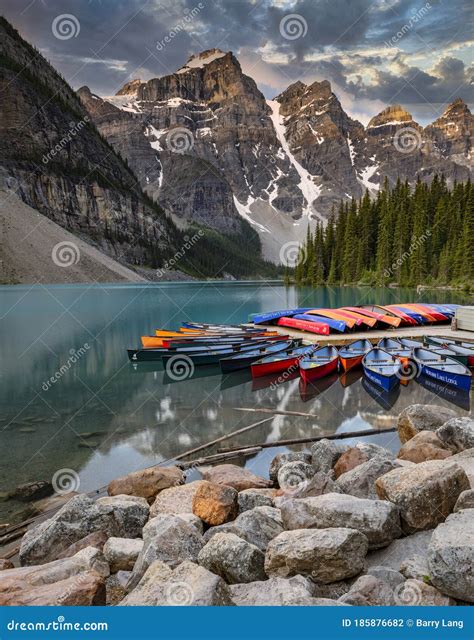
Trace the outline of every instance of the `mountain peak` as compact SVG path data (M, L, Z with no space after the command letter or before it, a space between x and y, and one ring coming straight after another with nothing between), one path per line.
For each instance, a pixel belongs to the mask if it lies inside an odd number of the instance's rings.
M465 114L470 115L471 113L467 105L464 100L458 97L451 103L447 106L441 118L452 117L458 115L463 115Z
M369 121L367 129L388 125L395 125L408 123L413 121L412 115L399 104L395 104L387 107Z
M127 95L134 94L136 95L139 88L142 83L141 79L133 79L125 84L115 95L119 96L123 95Z
M215 48L206 50L197 54L192 55L188 60L184 66L177 70L177 74L185 73L193 69L202 68L215 60L219 59L225 56L231 52L223 52L222 50Z

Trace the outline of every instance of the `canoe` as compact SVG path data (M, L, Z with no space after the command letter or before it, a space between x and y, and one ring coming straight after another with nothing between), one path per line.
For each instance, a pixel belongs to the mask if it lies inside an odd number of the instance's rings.
M253 378L265 376L271 376L275 374L287 372L289 374L297 372L300 359L312 353L319 347L316 344L288 350L283 352L259 359L251 364L251 373Z
M303 320L311 322L317 322L321 323L326 324L332 329L340 332L344 332L346 330L347 326L346 322L341 320L337 320L326 317L310 314L299 314L292 317L298 320Z
M184 340L172 339L163 341L163 347L171 349L182 348L193 346L198 346L219 347L229 345L237 345L250 344L264 341L269 343L288 339L288 335L282 334L276 334L271 336L259 335L251 336L247 336L243 338L213 338L194 340Z
M273 322L278 319L284 317L291 317L298 314L302 314L307 312L310 308L298 308L294 309L290 309L280 310L259 314L252 314L250 322L251 320L255 325L260 324L265 324Z
M277 342L269 346L232 355L221 359L219 363L221 368L222 373L228 373L249 367L251 363L264 357L279 353L280 352L285 352L293 346L293 340Z
M283 317L278 319L277 323L279 327L280 326L294 328L321 335L329 335L330 331L329 325L325 323L314 322L310 321L300 320L290 317Z
M229 325L230 324L207 323L183 322L182 327L186 329L196 329L208 331L217 331L221 332L238 331L245 331L249 328L242 325L235 324Z
M355 318L346 316L346 317L341 313L328 309L313 309L307 312L312 315L316 315L333 319L345 322L348 329L352 329L356 326L357 322ZM358 323L361 324L361 322Z
M391 390L400 383L400 372L402 365L400 361L393 355L378 347L375 347L364 356L362 363L365 376L373 383L377 385L386 391Z
M421 341L409 338L400 338L399 341L404 347L411 349L418 348L422 348L425 344Z
M180 347L171 349L163 348L131 349L127 349L129 360L133 362L147 362L160 360L166 356L171 357L179 354L191 356L194 354L203 354L217 351L226 355L230 355L233 353L237 353L242 350L246 350L255 349L262 346L270 346L273 342L263 341L234 345L205 345Z
M403 313L415 321L415 324L422 325L427 323L427 318L421 314L413 311L407 308L400 305L388 305L388 308L392 310L397 310Z
M364 305L363 309L364 308L371 310L380 310L388 315L393 315L394 317L398 317L401 321L403 325L407 325L412 326L417 325L416 321L405 313L396 309L392 309L387 306L375 305Z
M315 380L325 377L332 373L336 373L338 368L338 351L335 346L329 345L318 349L308 356L300 360L299 363L300 376L305 383L310 383Z
M360 307L343 307L344 310L353 311L366 316L376 319L379 323L387 325L393 327L397 327L401 324L401 319L384 313L373 311Z
M419 374L416 379L416 382L424 388L434 394L439 398L447 401L469 412L470 410L470 394L469 390L459 389L449 385L440 382L423 374Z
M455 354L464 358L464 361L460 360L464 364L470 367L474 367L474 346L467 346L468 343L457 342L451 339L432 337L427 336L425 339L428 344L435 346L439 346L447 348Z
M353 321L353 326L361 327L362 326L368 326L364 321L362 316L357 316L351 312L338 309L330 310L332 309L325 309L320 311L320 315L332 314L337 319L342 319L346 321L346 323L349 321Z
M344 371L346 372L353 368L360 366L364 355L373 347L369 340L361 339L344 346L339 349L339 361Z
M397 339L388 338L384 338L378 341L377 346L382 349L395 356L405 365L407 364L411 356L411 348L405 346Z
M421 348L417 348L413 350L413 358L422 374L439 382L464 390L469 390L471 386L472 377L471 373L467 367L452 358L436 353L429 349Z
M411 304L404 304L399 306L408 312L412 312L420 314L424 318L425 322L433 324L438 322L433 314L437 312L430 312L426 309L419 305ZM442 320L446 321L447 319L444 315Z
M450 318L445 314L434 308L428 305L420 304L413 304L407 305L415 310L417 310L421 313L427 313L430 318L432 318L432 323L438 323L449 322Z
M374 328L378 322L376 318L370 317L366 315L359 312L353 311L346 308L340 308L335 311L345 314L349 314L349 317L353 317L361 321L361 325L362 324L369 328Z
M169 352L161 356L165 364L172 358L179 359L181 355L183 359L192 362L195 366L214 364L218 364L222 358L223 359L241 352L255 351L255 345L244 345L246 346L232 347L225 349L208 349L204 351L186 352Z

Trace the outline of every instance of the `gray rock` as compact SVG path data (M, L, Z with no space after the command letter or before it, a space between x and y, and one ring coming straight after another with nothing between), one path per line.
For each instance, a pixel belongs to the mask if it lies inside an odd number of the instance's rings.
M109 564L111 572L115 573L119 571L131 571L143 547L143 540L138 538L134 539L110 537L105 544L103 550L105 558Z
M285 493L296 493L304 489L315 473L314 469L311 465L301 461L295 461L291 462L288 462L281 466L278 472L278 484Z
M354 529L342 528L332 528L330 529L301 529L293 531L285 531L270 542L265 557L265 571L270 576L290 577L297 574L309 576L316 581L324 583L335 582L358 574L362 570L368 547L368 540L364 535Z
M377 500L378 498L375 486L375 480L382 475L400 466L393 460L376 456L357 466L353 469L339 476L336 483L343 492L357 497Z
M403 530L407 533L424 529L431 529L441 522L452 512L457 499L461 492L469 488L469 481L463 469L452 461L452 457L447 460L431 460L417 464L413 467L395 469L377 479L375 483L378 495L382 499L391 501L399 507Z
M316 443L311 447L312 463L315 472L320 471L325 473L329 473L341 455L350 448L349 446L340 442L323 439Z
M389 585L393 589L400 583L405 581L404 575L400 572L390 568L390 567L379 566L375 565L376 566L368 567L367 574L375 577Z
M232 599L237 606L312 606L314 600L313 595L312 582L308 579L300 575L289 578L272 577L267 580L229 586Z
M155 560L159 560L173 568L186 560L195 562L204 543L203 539L194 526L186 522L177 516L170 514L161 514L155 518L151 519L143 529L143 540L144 544L135 564L127 587L129 591L137 585L148 568Z
M232 533L218 533L203 547L198 556L198 561L200 565L220 576L229 584L247 583L265 579L264 562L265 556L260 549Z
M183 513L176 513L175 515L182 520L187 523L195 527L199 534L203 535L204 527L204 523L199 517L192 513L185 512Z
M259 506L265 506L274 507L274 498L276 490L272 489L245 489L247 490L240 491L238 495L238 500L239 514Z
M26 532L22 540L20 550L20 561L22 565L40 564L54 559L71 545L77 542L93 532L102 531L111 536L133 538L139 536L148 518L149 512L149 507L146 499L130 496L120 496L101 498L95 502L85 494L81 494L74 497L68 502L51 518Z
M405 408L399 415L397 426L400 440L403 444L413 437L413 436L422 431L435 431L447 421L458 416L456 411L439 405L432 405L414 404Z
M449 458L450 462L454 462L464 470L468 478L470 484L470 488L474 490L474 448L471 448L456 454Z
M434 531L428 550L428 557L429 573L432 584L443 593L458 599L474 603L474 509L465 509L448 517L445 522L439 525Z
M314 528L325 529L331 527L346 527L360 531L367 537L371 549L387 546L394 539L401 535L399 513L397 507L386 501L363 499L348 495L331 493L316 497L302 499L288 500L281 505L281 512L284 527L289 530Z
M467 449L474 448L474 420L469 417L459 417L446 421L436 432L436 434L440 440L455 451L458 452L463 451Z
M378 577L371 575L364 575L359 577L348 592L339 599L340 602L356 606L390 606L394 605L394 595L392 587L383 580Z
M172 571L168 566L159 561L155 561L147 570L137 586L120 604L120 606L233 606L228 587L220 577L200 566L189 561L185 561Z
M407 579L413 579L430 584L431 582L429 575L430 572L428 564L427 556L425 555L416 554L403 561L400 566L400 573Z
M207 542L218 533L232 533L240 537L250 543L256 546L264 552L267 547L269 542L283 531L283 525L280 510L272 507L255 507L254 509L246 511L238 516L235 521L208 529L204 536L204 541Z
M395 454L388 449L374 443L366 442L359 442L354 446L367 456L369 460L370 460L376 457L391 460L395 459Z
M308 482L303 484L298 490L291 492L284 492L274 500L275 504L278 508L283 501L289 498L300 498L313 497L328 493L343 493L340 488L328 474L318 470Z
M470 489L462 492L459 496L454 507L453 512L457 512L463 509L474 509L474 489Z
M311 464L312 457L310 453L306 452L290 452L288 453L281 453L276 455L272 460L270 464L269 471L269 477L273 484L276 485L278 481L278 473L281 467L288 462L301 461L308 464Z
M382 566L389 567L398 571L402 563L414 555L426 556L433 530L427 530L394 540L390 545L385 548L370 552L367 556L366 562L369 567L376 566Z
M456 604L454 600L446 596L435 588L421 581L410 579L399 585L394 591L395 606L452 606Z

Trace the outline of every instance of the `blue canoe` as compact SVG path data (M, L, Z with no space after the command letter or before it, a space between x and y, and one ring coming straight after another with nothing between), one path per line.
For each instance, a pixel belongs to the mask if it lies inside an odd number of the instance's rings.
M393 306L394 308L404 313L421 325L427 323L427 319L420 314L411 310L410 308L406 308L402 306L394 305Z
M376 346L368 352L362 360L362 364L365 376L372 382L386 391L394 389L396 385L400 383L400 376L401 362L391 354Z
M270 323L282 317L290 317L294 316L298 314L304 314L312 308L301 308L281 310L274 311L261 314L251 314L248 320L256 324L265 324Z
M462 390L468 391L471 387L472 376L470 370L465 366L454 359L426 348L417 348L413 350L413 358L419 369L420 373L441 383L449 385Z
M346 323L343 321L333 319L325 317L312 314L299 314L294 316L295 318L312 322L318 322L327 324L330 328L340 332L344 332L347 327Z

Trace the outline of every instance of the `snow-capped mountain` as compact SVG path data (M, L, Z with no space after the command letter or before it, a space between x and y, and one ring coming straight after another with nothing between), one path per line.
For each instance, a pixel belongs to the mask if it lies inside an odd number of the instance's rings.
M232 53L213 49L193 56L173 74L143 82L136 80L129 82L114 96L96 97L85 87L79 90L80 98L100 131L128 162L145 190L182 226L195 221L228 234L238 233L242 218L248 220L260 234L266 256L278 262L281 243L304 237L309 220L326 219L341 199L362 196L366 189L375 195L386 175L391 182L399 178L431 180L436 173L444 173L448 181L468 179L472 165L473 117L462 100L456 100L440 118L423 130L399 104L389 107L371 120L366 128L346 114L328 82L294 83L272 101L266 101L253 79L243 74L239 62Z

